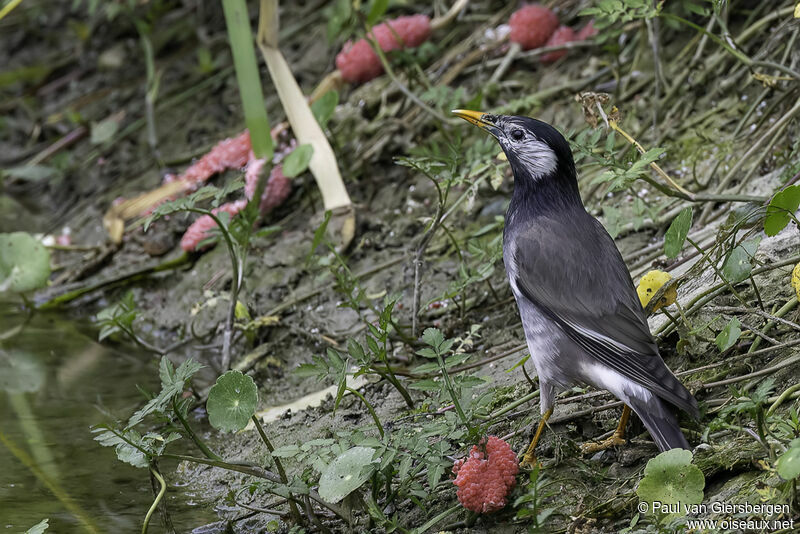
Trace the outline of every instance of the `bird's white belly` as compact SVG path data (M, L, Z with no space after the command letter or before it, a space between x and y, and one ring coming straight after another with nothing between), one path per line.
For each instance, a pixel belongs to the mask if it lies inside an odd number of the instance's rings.
M541 313L523 297L519 296L516 288L512 286L518 305L524 329L527 345L541 383L545 383L558 390L563 390L573 386L579 382L576 371L570 363L571 359L560 353L564 348L572 344L557 325Z

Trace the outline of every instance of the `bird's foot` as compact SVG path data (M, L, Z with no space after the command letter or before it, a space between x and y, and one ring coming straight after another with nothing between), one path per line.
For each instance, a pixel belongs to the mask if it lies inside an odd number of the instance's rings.
M529 451L523 457L520 463L520 467L524 469L533 469L538 466L541 470L542 463L537 460L536 456Z
M608 438L599 442L588 442L581 445L581 451L583 455L592 454L617 446L623 445L627 442L621 435L615 432Z

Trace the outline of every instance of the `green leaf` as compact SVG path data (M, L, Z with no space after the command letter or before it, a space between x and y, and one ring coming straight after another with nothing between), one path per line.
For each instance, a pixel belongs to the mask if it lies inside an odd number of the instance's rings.
M335 440L330 438L318 438L303 443L300 448L304 451L309 451L313 449L318 449L322 447L327 447L335 443Z
M733 249L728 256L725 261L722 268L722 274L729 283L735 284L741 282L749 277L753 267L752 260L755 254L761 239L760 237L756 237L742 243Z
M333 411L334 415L335 414L346 390L347 389L346 374L343 373L339 379L337 391L334 402Z
M96 123L92 123L91 128L90 142L95 145L102 144L110 140L118 130L119 124L117 117L111 117Z
M675 258L680 254L692 223L692 207L686 207L675 217L665 235L664 246L665 255L671 259Z
M434 379L420 379L409 383L408 387L412 389L426 391L437 391L442 389L442 383L437 381Z
M327 366L322 368L315 364L309 363L303 363L298 366L293 372L296 376L304 378L309 377L322 377L327 374Z
M218 378L215 384L210 390L206 407L211 425L219 430L225 431L237 431L244 428L254 414L258 400L258 394L257 387L251 377L236 370L227 372Z
M652 503L657 502L665 504L679 504L682 506L702 503L705 481L702 471L696 466L692 464L692 452L682 449L673 449L664 452L648 461L644 474L637 491L640 500L649 504L648 509L652 510Z
M727 324L723 329L716 337L715 342L721 352L724 352L735 344L741 335L740 321L734 317Z
M114 447L117 456L119 460L138 468L147 468L149 465L148 459L144 452L137 447L145 448L141 435L134 430L128 430L123 432L103 427L93 428L91 431L97 435L93 439L105 447Z
M401 480L405 480L411 468L413 459L411 455L404 455L400 463L398 470L398 478Z
M426 358L436 358L437 356L436 351L430 348L423 348L416 352L416 354L422 356ZM438 364L436 366L438 369Z
M428 345L434 348L438 348L444 341L444 337L440 330L436 328L427 328L423 333L422 337L422 341Z
M777 234L786 227L792 216L797 210L800 205L800 185L792 185L777 193L770 202L767 208L764 224L765 233L769 236L773 236Z
M41 288L47 284L50 274L50 254L43 244L26 232L16 232L14 233L0 234L0 291L25 292Z
M788 449L777 459L776 466L779 475L786 480L791 480L800 476L800 438L793 440L790 444Z
M48 181L55 178L61 177L62 173L59 169L52 167L40 165L26 165L6 169L1 172L10 177L20 180L35 182L39 182Z
M158 205L148 217L144 221L144 230L147 231L152 222L164 216L183 211L188 211L194 209L200 209L198 204L212 198L212 205L216 206L230 193L244 187L244 182L240 179L236 179L227 183L224 188L218 188L210 185L202 187L190 195L173 200L164 202ZM230 220L230 215L224 212L219 212L218 217L224 222Z
M370 10L367 16L367 25L372 26L383 16L387 9L389 4L389 0L373 0L371 4Z
M162 381L162 389L157 396L153 398L142 408L133 414L128 421L126 428L130 428L138 424L147 416L154 413L165 413L170 409L170 405L174 396L182 393L186 382L203 366L190 358L184 362L175 370L168 358L165 355L160 362L160 369L159 373Z
M313 147L309 144L303 144L294 149L283 161L283 173L286 177L293 178L304 172L308 167L308 165L313 154Z
M327 227L333 213L329 209L324 213L324 217L322 222L315 230L309 254L306 260L308 264L317 249L326 237Z
M338 92L334 90L330 90L324 94L317 100L311 104L311 109L313 114L321 128L325 128L328 122L332 116L339 101L339 96Z
M376 450L371 448L358 446L347 450L331 462L322 474L319 483L319 494L328 503L335 504L354 491L367 481L375 468L373 464L376 460L372 458ZM379 457L376 462L381 462Z
M295 444L291 444L276 448L271 454L271 456L282 458L291 458L299 454L301 450L299 446Z
M49 527L49 519L45 519L40 522L27 530L25 534L41 534L45 532Z
M350 338L348 341L348 352L354 359L363 364L368 363L368 360L365 354L363 347L354 339Z
M428 470L428 484L431 490L435 489L445 471L445 465L437 462L429 465Z
M98 336L98 341L102 341L115 333L125 330L132 330L133 323L140 313L135 306L132 292L128 291L119 302L113 304L99 311L97 314L95 322L100 328Z
M5 391L11 394L32 393L41 389L45 382L46 373L44 367L34 354L22 351L18 349L12 349L7 352L0 348L0 391Z

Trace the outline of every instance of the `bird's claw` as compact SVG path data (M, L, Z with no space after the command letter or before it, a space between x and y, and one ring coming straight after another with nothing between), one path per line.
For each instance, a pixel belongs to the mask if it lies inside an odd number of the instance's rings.
M520 467L524 469L528 468L529 469L533 469L538 466L538 468L542 469L542 463L538 461L535 455L526 453L523 457L522 461L520 463Z
M621 435L614 433L608 438L599 442L588 442L581 445L581 453L585 455L594 453L605 450L612 447L623 445L627 442Z

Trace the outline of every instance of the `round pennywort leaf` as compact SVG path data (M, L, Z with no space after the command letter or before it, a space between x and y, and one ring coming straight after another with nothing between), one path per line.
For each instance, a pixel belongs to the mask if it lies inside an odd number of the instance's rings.
M692 452L681 449L674 449L663 452L648 462L642 479L636 493L643 502L651 503L658 501L664 504L675 504L680 503L681 507L685 505L698 504L702 502L705 482L702 471L696 466L692 464Z
M800 438L793 440L790 444L789 448L777 459L776 466L779 475L786 480L791 480L800 476Z
M16 232L12 233L0 234L0 291L24 292L40 288L45 286L50 275L50 254L43 244L26 232Z
M252 378L238 371L233 370L227 372L218 378L216 383L210 390L207 403L207 409L210 424L218 430L234 432L243 429L248 423L250 418L254 415L258 400L257 388Z
M11 394L29 393L38 391L45 382L45 370L36 357L30 353L19 351L6 352L0 349L0 391L5 391Z

